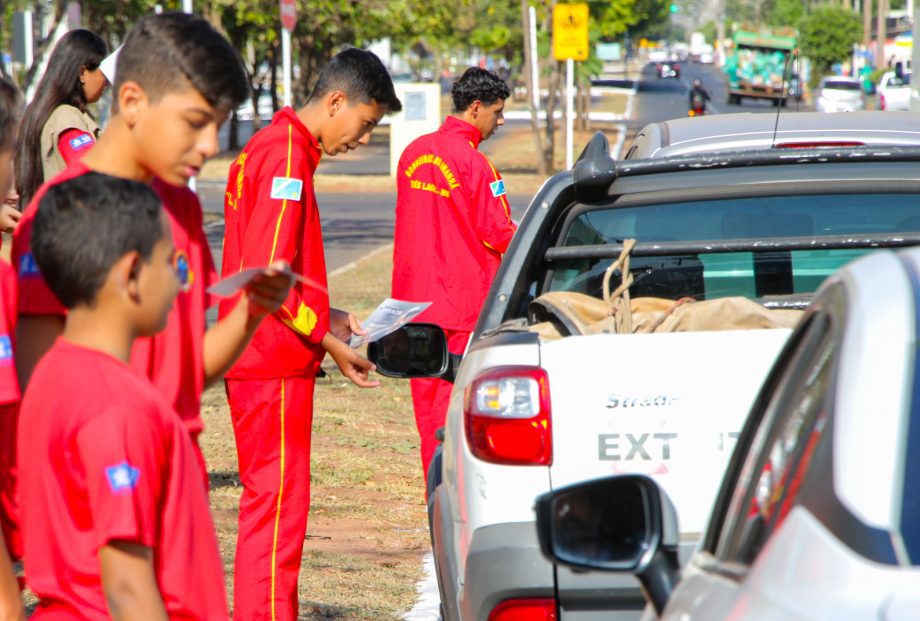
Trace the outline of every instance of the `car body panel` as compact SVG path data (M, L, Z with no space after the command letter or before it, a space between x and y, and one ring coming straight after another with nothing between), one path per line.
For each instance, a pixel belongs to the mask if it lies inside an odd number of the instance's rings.
M920 144L920 134L916 115L905 112L885 113L878 111L861 111L844 114L830 114L814 112L782 113L778 115L746 113L715 115L692 119L682 118L646 125L637 135L628 152L628 159L640 159L713 152L715 150L730 151L768 148L775 144L815 143L824 141L859 142L868 145L894 145L907 146Z
M818 112L853 112L865 109L865 96L860 81L854 78L834 77L826 77L821 80L816 91L815 106Z
M879 81L876 92L880 110L891 111L909 111L910 107L911 91L910 82L910 71L901 77L896 76L895 72L891 71L885 73Z
M703 529L736 438L764 376L791 331L779 330L731 330L716 332L574 336L542 345L542 366L553 371L549 377L553 408L554 460L550 470L554 488L609 474L638 473L650 475L667 491L681 511L683 534L699 536ZM581 364L569 364L577 358Z

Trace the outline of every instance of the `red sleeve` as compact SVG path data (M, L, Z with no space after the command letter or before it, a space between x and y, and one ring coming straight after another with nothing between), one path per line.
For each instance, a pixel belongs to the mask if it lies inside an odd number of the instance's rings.
M14 361L16 305L16 278L15 273L9 265L0 260L0 405L4 405L18 402L21 396Z
M285 156L262 166L252 186L254 201L242 244L242 255L245 259L245 267L261 267L281 258L293 264L295 256L303 250L304 239L316 239L320 224L312 184L312 173L303 155L288 150ZM297 282L276 315L283 323L312 343L319 344L328 330L328 322L320 319L327 315L328 293L324 289ZM325 275L306 273L307 278L318 283L325 283ZM311 261L310 254L305 254L303 261L309 271L320 262Z
M516 228L511 219L511 213L503 180L488 158L479 152L479 161L474 164L471 192L472 203L470 216L473 228L481 242L489 248L502 254L506 252Z
M69 128L59 134L58 145L58 149L66 164L69 165L73 162L79 160L95 143L95 139L93 135L83 130L73 128Z
M115 540L130 541L150 547L154 546L158 529L158 509L163 503L164 488L163 481L168 475L168 465L162 439L163 430L158 428L153 414L143 411L112 408L94 417L77 432L76 446L85 474L88 497L97 544L101 547Z
M19 224L14 232L11 255L13 267L17 270L18 280L18 314L43 315L66 315L66 309L49 289L40 272L32 254L29 242L37 204L45 190L40 190L24 212Z

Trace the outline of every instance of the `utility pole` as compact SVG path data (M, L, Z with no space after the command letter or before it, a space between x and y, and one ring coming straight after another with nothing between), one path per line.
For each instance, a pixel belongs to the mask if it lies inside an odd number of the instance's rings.
M876 44L876 69L887 66L887 60L885 57L885 44L887 36L887 28L886 21L888 10L888 0L878 0L878 9L876 27L877 25Z
M862 5L863 27L863 49L867 55L871 46L871 32L872 10L873 3L872 0L861 0Z

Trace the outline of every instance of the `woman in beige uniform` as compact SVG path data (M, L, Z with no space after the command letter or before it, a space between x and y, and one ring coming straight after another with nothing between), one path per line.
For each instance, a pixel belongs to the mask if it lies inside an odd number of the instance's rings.
M21 207L26 206L43 182L54 177L71 162L80 158L95 142L99 129L86 106L99 100L108 82L98 66L107 54L106 44L100 37L88 30L78 29L69 32L61 38L50 57L47 70L37 87L35 98L26 109L21 125L19 140L20 147L16 160L16 182Z

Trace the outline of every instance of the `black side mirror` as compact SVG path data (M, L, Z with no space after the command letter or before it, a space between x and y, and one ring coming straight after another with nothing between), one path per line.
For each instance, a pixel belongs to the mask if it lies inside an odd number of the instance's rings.
M451 357L448 351L446 337L444 330L435 324L410 323L376 341L368 343L368 357L377 367L377 371L386 377L403 378L439 378L444 376L451 370Z
M677 556L679 533L675 508L664 492L651 478L640 475L622 475L578 484L546 494L538 498L536 507L538 535L543 553L549 559L560 564L583 569L634 573L640 581L647 599L661 614L679 577L679 564Z

